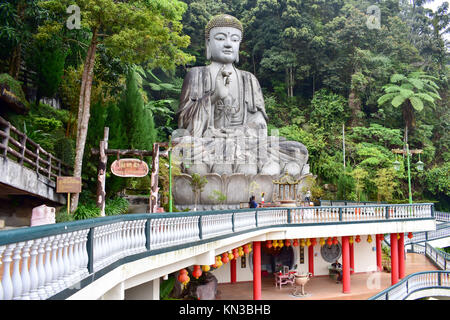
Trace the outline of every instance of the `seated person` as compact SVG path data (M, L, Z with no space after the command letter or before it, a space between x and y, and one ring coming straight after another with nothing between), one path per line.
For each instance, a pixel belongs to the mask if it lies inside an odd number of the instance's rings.
M338 274L338 277L336 283L340 283L338 282L342 281L342 266L338 261L337 259L335 262L335 263L332 264L332 266Z
M255 196L253 195L252 195L249 202L249 207L252 208L257 208L258 206L258 205L255 200Z

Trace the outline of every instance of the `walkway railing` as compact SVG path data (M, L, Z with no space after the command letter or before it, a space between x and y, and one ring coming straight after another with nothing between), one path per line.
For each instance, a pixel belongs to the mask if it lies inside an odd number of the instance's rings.
M435 211L435 216L437 221L450 222L450 214L449 212Z
M48 179L55 180L57 176L70 175L73 170L73 168L42 148L40 145L28 138L28 136L17 129L7 121L0 116L0 156L6 157L47 177Z
M328 225L370 221L381 222L434 219L433 204L413 204L411 205L396 205L340 207L265 208L221 211L151 214L135 214L107 217L4 231L0 231L0 270L2 274L0 289L0 299L65 299L110 270L122 264L149 256L198 245L252 231L274 227L290 227L309 226L317 224Z
M450 296L450 270L450 258L450 254L441 251L436 249L426 242L425 246L417 244L412 244L412 251L418 253L424 254L439 268L444 271L431 271L415 273L408 276L395 285L388 288L373 297L369 298L369 300L401 300L405 299L413 293L418 291L436 288L449 290L447 296Z
M406 299L414 293L425 290L434 289L442 289L449 290L448 296L450 296L450 271L428 271L426 272L420 272L409 275L393 286L386 289L367 300L402 300ZM427 297L426 293L420 297Z
M410 239L406 237L405 238L404 242L405 244L418 243L429 241L450 237L450 222L446 223L436 224L436 230L429 231L423 232L415 232L413 233L413 237L414 238ZM388 244L390 240L385 238L385 239Z

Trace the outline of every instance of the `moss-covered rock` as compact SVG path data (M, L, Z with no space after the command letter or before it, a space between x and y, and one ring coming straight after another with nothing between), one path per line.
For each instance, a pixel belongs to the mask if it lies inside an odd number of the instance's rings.
M17 81L8 74L4 73L0 75L0 103L5 105L14 111L18 113L24 114L29 111L29 104L22 89L20 81Z

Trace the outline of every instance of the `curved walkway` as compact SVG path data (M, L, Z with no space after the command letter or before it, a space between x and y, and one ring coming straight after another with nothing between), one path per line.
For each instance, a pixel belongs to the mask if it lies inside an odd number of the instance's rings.
M384 272L356 273L351 276L351 293L347 294L342 293L342 284L338 284L327 276L321 276L313 277L305 286L306 297L296 297L292 295L294 287L289 285L285 285L280 289L275 287L273 276L262 278L262 300L366 300L381 291L391 286L391 277L390 273ZM252 282L241 282L232 284L230 283L218 285L218 291L217 300L253 300L253 286ZM414 253L407 253L405 267L405 275L423 271L438 270L429 260L425 255Z

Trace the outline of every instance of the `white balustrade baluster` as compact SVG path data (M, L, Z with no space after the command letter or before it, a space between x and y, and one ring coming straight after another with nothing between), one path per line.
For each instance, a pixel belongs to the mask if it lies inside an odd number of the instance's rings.
M57 259L57 255L58 243L60 236L61 235L57 235L52 238L51 245L51 260L50 267L52 272L52 276L51 281L49 284L50 285L47 290L47 293L51 296L55 294L58 290L58 285L59 269Z
M64 289L64 283L62 279L63 279L64 275L64 264L62 256L63 254L63 247L64 247L63 243L65 235L66 234L60 234L56 236L58 239L57 244L56 259L58 272L57 283L57 292L58 292Z
M25 243L22 254L22 261L21 272L22 292L20 299L25 300L30 300L30 290L31 284L30 273L28 269L28 259L30 256L30 249L34 242L35 241L31 240ZM31 265L31 260L30 263Z
M14 250L13 259L14 262L13 267L12 279L13 289L13 299L16 300L20 299L20 297L22 293L22 281L20 273L20 263L22 259L21 254L22 248L24 247L25 243L26 242L18 242Z
M13 251L16 246L16 244L10 244L6 246L3 257L3 274L2 278L3 294L3 298L6 300L11 300L13 297L13 283L11 277L10 270L10 266L12 261L12 255Z
M78 281L78 276L80 272L80 262L78 258L78 249L77 247L78 243L77 243L80 231L74 231L71 235L69 241L69 252L68 250L69 258L69 262L72 270L71 271L70 276L68 282L72 285Z
M1 267L3 263L2 261L3 255L4 250L5 252L6 246L0 246L0 267ZM0 283L0 301L3 300L4 300L4 292L1 280Z
M33 241L30 251L30 271L29 269L30 277L30 299L33 300L39 300L39 296L37 291L39 283L39 274L37 268L37 263L38 249L42 239L38 238ZM45 278L45 274L44 272L44 276Z
M122 255L123 257L127 256L130 242L129 233L130 221L124 221L123 230L122 229L123 244L122 249L123 247Z
M70 248L71 250L70 243L70 239L72 235L72 233L66 233L64 238L63 245L62 254L64 270L63 274L64 288L68 288L71 284L70 280L71 281L70 277L73 266L71 263L69 256Z
M57 259L58 267L58 292L65 289L64 276L65 278L64 248L64 244L65 238L68 234L60 234L60 237L58 243Z
M52 279L52 273L51 268L50 261L51 242L49 237L45 237L41 239L38 251L38 262L37 267L39 280L38 285L38 294L40 299L46 299L49 295L47 285ZM48 246L50 249L47 251Z
M134 219L132 222L131 220L130 231L130 247L128 255L130 255L134 254L135 250L136 239L136 235L135 233L136 229L135 226L136 222Z

